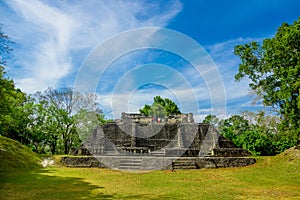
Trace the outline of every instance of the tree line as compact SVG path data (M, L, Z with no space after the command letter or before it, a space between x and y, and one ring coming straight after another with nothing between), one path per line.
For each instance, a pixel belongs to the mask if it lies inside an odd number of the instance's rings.
M43 92L38 92L33 95L27 95L15 88L12 81L6 78L1 77L1 82L6 82L6 84L11 84L11 87L4 89L1 86L0 99L1 104L0 123L0 135L14 139L26 145L31 147L33 151L40 153L65 154L69 153L71 148L80 146L82 142L95 127L106 122L103 112L98 107L96 100L96 95L88 93L83 94L74 91L70 88L49 88Z
M203 121L203 123L207 123L212 125L217 128L217 129L221 135L234 142L238 147L249 150L253 155L259 155L266 156L275 155L284 151L285 150L294 146L297 145L298 135L291 131L283 131L278 128L281 122L279 115L271 115L262 111L256 112L245 111L238 115L236 114L224 119L219 119L214 115L208 115Z

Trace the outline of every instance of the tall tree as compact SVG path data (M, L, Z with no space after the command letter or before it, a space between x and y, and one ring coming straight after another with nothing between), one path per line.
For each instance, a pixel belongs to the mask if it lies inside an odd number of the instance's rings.
M82 138L79 137L78 132L79 128L81 130L93 122L94 128L98 124L100 124L103 116L102 111L98 109L98 105L96 102L96 95L88 93L84 94L79 93L74 91L70 88L64 88L58 88L57 89L49 88L43 93L40 92L36 94L38 100L45 110L46 115L45 119L49 125L43 129L49 132L48 133L49 144L51 148L52 153L56 151L57 146L61 143L63 148L63 153L68 154L71 148L80 144ZM90 131L91 127L87 130Z
M281 128L286 130L294 134L298 135L298 144L300 141L300 89L300 18L292 24L283 23L273 38L265 39L261 45L257 42L252 42L248 44L238 45L235 48L235 54L240 57L241 61L238 72L234 78L238 81L245 77L249 78L251 82L249 85L251 89L255 91L257 95L263 99L263 103L267 106L271 106L279 112L282 118Z

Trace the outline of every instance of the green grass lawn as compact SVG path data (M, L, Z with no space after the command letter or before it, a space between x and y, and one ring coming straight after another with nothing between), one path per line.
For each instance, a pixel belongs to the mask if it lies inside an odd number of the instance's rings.
M167 170L163 171L144 172L134 173L95 168L69 168L62 166L57 162L56 166L41 168L38 164L41 160L41 156L33 153L26 147L15 141L0 136L0 199L94 199L223 199L300 199L300 150L291 149L277 156L271 157L258 157L258 162L254 165L237 168L204 169L196 170L188 170L172 172ZM60 157L54 157L58 161Z
M133 173L94 168L68 168L61 166L50 167L42 169L35 169L25 172L18 171L7 173L1 173L0 199L300 199L300 158L289 154L285 156L283 154L275 157L259 157L257 164L251 166L238 168L208 169L176 171L177 172L165 171L161 171Z

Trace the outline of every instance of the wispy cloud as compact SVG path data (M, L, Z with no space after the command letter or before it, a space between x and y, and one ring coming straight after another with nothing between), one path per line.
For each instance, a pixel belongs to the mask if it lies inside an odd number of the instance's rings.
M240 62L239 57L234 55L234 48L236 45L248 43L253 41L262 42L264 38L239 38L231 40L225 41L220 43L208 46L205 47L212 58L218 67L223 79L226 92L227 102L227 110L233 113L245 109L251 109L252 104L250 103L256 96L249 90L249 86L250 80L246 78L237 83L234 79L234 75L238 72L238 66Z
M16 15L6 15L11 17L5 23L12 27L9 33L13 38L16 43L21 45L15 50L15 66L21 68L15 73L17 86L26 92L31 93L39 90L43 90L49 86L55 86L63 78L65 78L77 69L89 51L93 48L100 42L119 32L133 28L149 26L162 27L167 25L169 21L181 11L183 5L178 1L167 1L163 3L143 1L111 1L107 0L97 1L78 1L74 2L60 1L46 1L30 0L26 1L16 0L6 2ZM18 20L14 20L17 16Z
M20 73L24 73L26 76L17 80L17 85L27 92L33 92L39 89L44 89L66 75L71 67L71 56L69 50L71 34L77 27L76 21L57 8L50 6L38 1L9 1L8 4L22 19L20 24L16 24L16 31L13 35L18 43L24 45L22 49L17 49L16 56L18 60L18 65L22 66L23 70L20 70ZM26 35L21 34L25 29ZM22 26L21 30L18 26ZM30 37L26 37L30 34ZM21 32L19 35L18 31Z
M15 69L13 77L19 87L24 91L30 93L45 89L49 86L56 86L67 83L72 85L76 73L88 53L100 43L120 32L134 28L147 27L166 27L182 9L181 1L141 1L137 0L129 1L92 0L88 1L46 1L30 0L26 1L16 0L7 0L6 4L9 9L0 7L0 17L2 17L10 35L16 43L14 64L12 63L11 71ZM183 112L193 112L197 121L201 121L208 114L213 113L212 103L212 92L215 101L222 99L222 95L218 97L219 82L216 82L215 66L203 63L199 71L187 64L167 55L148 51L140 54L134 54L122 57L115 63L116 68L112 65L103 78L99 96L99 102L108 118L119 117L120 112L136 112L146 103L150 104L154 96L159 95L165 98L169 98L178 103ZM249 80L245 79L238 83L234 81L234 74L238 71L239 58L232 53L235 45L253 41L262 41L262 38L238 38L204 47L215 63L222 77L226 93L227 109L232 113L238 112L244 108L249 109L251 105L251 97L248 88ZM141 84L138 80L146 77L140 74L151 75L151 72L143 72L135 74L126 74L135 66L152 62L153 61L162 61L157 62L174 68L173 74L167 70L159 71L159 75L152 73L154 79ZM154 87L150 88L138 88L146 84L154 83L156 79L160 87L164 84L165 88ZM115 85L120 81L121 89L115 90ZM131 41L124 41L121 45L126 45ZM183 77L176 76L175 70ZM131 38L136 41L141 38ZM193 97L197 100L196 105ZM87 77L87 82L91 81Z

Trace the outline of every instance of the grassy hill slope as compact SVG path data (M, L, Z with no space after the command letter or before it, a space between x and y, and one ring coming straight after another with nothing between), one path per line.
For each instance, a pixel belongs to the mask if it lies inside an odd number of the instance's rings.
M41 160L37 154L31 151L28 147L23 145L16 141L5 137L0 136L0 161L1 159L0 166L0 173L18 170L24 170L33 169L39 167L40 165L39 163Z

